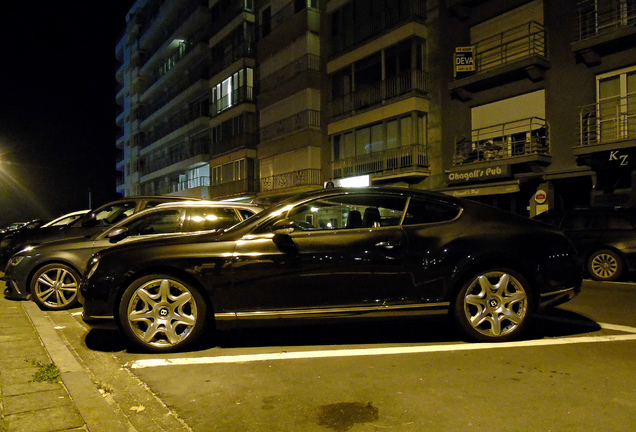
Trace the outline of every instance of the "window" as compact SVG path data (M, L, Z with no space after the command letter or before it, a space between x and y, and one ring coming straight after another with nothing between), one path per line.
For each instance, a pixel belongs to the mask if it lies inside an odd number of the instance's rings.
M630 68L597 76L598 124L601 142L605 142L626 139L633 139L636 135L636 68Z
M120 221L133 214L136 208L136 202L126 202L104 208L97 213L95 219L98 225L110 225Z
M363 229L398 226L402 218L406 202L405 198L400 196L372 194L347 195L339 195L315 200L292 208L287 214L283 213L279 218L267 224L260 232L268 232L273 223L285 217L294 221L297 226L297 231Z
M409 204L406 215L404 219L403 225L410 225L434 223L450 221L456 218L460 214L460 209L456 207L447 204L415 198L412 198Z
M187 219L188 225L188 231L216 230L228 228L240 222L241 220L235 210L230 208L210 208L205 207L201 208L192 208L188 210L188 215Z
M169 209L171 210L158 211L133 220L123 226L128 229L129 235L138 235L161 234L173 233L178 232L180 216L181 211L177 209Z

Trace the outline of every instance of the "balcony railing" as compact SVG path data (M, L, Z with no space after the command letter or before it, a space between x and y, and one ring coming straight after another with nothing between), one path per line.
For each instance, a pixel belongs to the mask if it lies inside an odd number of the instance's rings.
M397 76L361 88L347 95L335 99L329 103L328 112L330 118L335 117L357 110L368 108L379 105L388 100L412 92L426 93L427 89L425 71L414 71L405 72Z
M212 144L211 157L215 157L222 154L244 148L250 148L255 149L258 144L258 133L250 133L246 132L214 143Z
M534 55L546 57L545 32L544 27L536 22L532 21L520 26L510 29L491 37L479 41L475 43L476 70L480 72Z
M154 55L173 34L197 9L201 8L201 11L207 11L207 0L194 0L185 4L181 4L178 13L174 15L175 19L166 26L162 26L161 31L161 36L157 37L152 44L143 47L146 53L143 62L144 64ZM156 17L148 21L150 22L154 21ZM155 12L159 15L159 9Z
M154 99L147 104L140 107L139 120L143 121L149 117L154 113L169 103L173 99L181 93L199 81L206 81L210 78L209 74L208 63L209 62L205 61L200 64L190 73L183 79L178 80L163 92L162 92L160 96Z
M219 184L215 184L210 187L210 198L221 198L240 195L247 193L254 193L258 192L259 181L256 179L243 179Z
M241 58L251 58L255 57L255 42L251 41L243 41L237 44L229 44L225 46L218 46L213 50L212 55L213 62L210 67L210 75L213 76L220 72Z
M269 125L260 130L261 141L265 141L289 134L293 132L311 127L320 128L320 111L312 110L306 110Z
M191 142L173 146L169 149L169 153L167 154L152 160L146 159L142 167L141 172L142 175L146 175L199 155L203 155L209 157L209 139L204 138Z
M579 142L581 146L611 143L628 140L636 140L636 93L632 93L622 97L618 97L610 98L594 104L583 106L580 110L579 127Z
M471 141L464 140L456 143L453 164L457 165L506 159L533 154L549 154L549 138L546 121L536 117L529 118L473 130Z
M261 192L271 191L285 189L302 186L321 185L321 173L320 169L305 169L277 175L260 179L260 188Z
M157 127L151 131L144 134L141 139L141 148L144 148L186 125L200 118L209 118L209 109L202 109L205 108L209 108L209 105L203 105L201 109L185 111L171 117L165 122L163 122Z
M215 116L228 109L234 106L247 101L253 101L253 87L249 86L243 86L232 90L232 93L221 98L217 100L212 103L212 110L211 115Z
M333 178L339 178L363 175L377 173L387 173L393 171L402 171L417 167L428 167L427 148L425 145L417 144L400 147L344 159L333 162Z
M304 9L309 8L316 10L320 10L320 3L324 0L302 0L300 1L292 0L284 6L275 14L271 18L272 29L282 24L285 20L299 12ZM298 6L302 5L302 7Z
M353 21L355 15L352 15L351 22L347 21L342 23L342 30L339 34L332 36L332 45L331 54L334 56L346 51L350 50L372 38L380 35L384 33L388 30L404 22L417 20L422 21L426 20L427 10L427 0L392 0L384 3L386 4L385 10L370 19L363 22ZM333 14L330 19L333 20Z
M296 75L308 70L320 71L320 57L312 54L308 54L299 58L261 79L261 92L277 86L291 79Z
M200 176L198 177L192 178L178 183L178 191L180 191L197 188L198 187L203 187L210 186L210 176Z
M583 0L578 3L578 18L579 22L578 31L578 41L582 41L597 36L612 32L619 28L636 25L636 2L625 0Z

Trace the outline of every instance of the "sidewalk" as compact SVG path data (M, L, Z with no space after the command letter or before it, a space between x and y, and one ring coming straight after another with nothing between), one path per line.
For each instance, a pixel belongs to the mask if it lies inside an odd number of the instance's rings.
M76 359L58 335L50 319L35 303L28 301L10 301L0 295L0 411L2 415L0 431L15 432L81 431L100 432L129 432L136 429L115 413L90 379L88 371ZM41 368L37 365L47 365L53 363L60 369L61 382L54 383L33 381L35 373Z

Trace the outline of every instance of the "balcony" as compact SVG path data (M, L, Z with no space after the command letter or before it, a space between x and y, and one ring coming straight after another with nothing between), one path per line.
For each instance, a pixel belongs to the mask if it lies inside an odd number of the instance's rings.
M625 50L632 50L636 41L636 2L625 0L584 0L578 3L578 33L575 40L571 45L572 51L578 54L585 63L590 66L599 64L603 55Z
M259 192L258 187L260 182L256 179L243 179L214 185L210 186L210 199L221 199L245 195L246 194L254 194Z
M545 120L533 117L473 130L471 141L460 141L455 143L455 152L453 158L453 165L458 166L475 163L527 163L531 162L550 163L549 137Z
M197 108L185 111L171 117L164 122L162 122L150 132L144 134L141 141L141 149L145 148L164 137L181 128L201 118L209 118L208 108L207 104Z
M212 144L211 157L215 157L241 149L256 149L259 142L257 133L245 133L239 134Z
M320 111L312 110L306 110L269 125L262 128L260 132L261 142L263 142L277 138L294 132L312 127L316 128L320 128Z
M333 174L333 178L340 178L372 174L379 178L386 177L397 177L401 176L406 177L423 177L428 176L428 171L427 146L419 144L400 147L344 159L333 162L332 168Z
M458 79L449 84L449 88L462 100L470 100L470 93L487 89L518 80L529 79L534 82L544 79L545 71L549 68L550 64L546 57L546 35L544 27L539 23L532 21L520 26L510 29L491 37L479 41L474 44L476 72L472 75Z
M282 190L306 186L317 186L322 185L321 180L321 173L320 169L305 169L272 176L260 179L260 192L266 192Z
M579 139L578 145L573 152L578 155L590 154L596 152L632 147L636 146L636 93L632 93L622 97L610 98L598 103L581 107L579 117Z
M158 171L183 161L199 156L204 156L209 159L209 139L201 139L187 143L181 143L170 148L169 153L154 159L146 158L141 170L141 175L144 176Z
M335 99L328 103L328 116L331 118L348 115L352 114L359 110L373 108L384 104L395 98L411 93L411 92L423 95L427 92L426 76L425 72L413 70L401 74L373 84L365 86L346 95Z
M214 48L211 57L213 61L210 67L210 76L214 76L228 67L241 58L254 58L255 54L255 43L250 41L244 41L237 44L230 44L223 46L218 46Z
M241 0L233 0L231 1L219 1L211 10L211 23L210 27L212 35L216 34L229 24L238 16L244 13L252 15L254 14L253 5L253 1Z
M244 86L233 89L231 93L213 102L211 109L211 116L213 117L218 115L224 111L244 102L250 102L254 100L253 95L253 87L249 86Z
M290 80L295 76L308 70L320 71L320 57L312 54L307 54L289 63L272 73L262 78L260 82L261 86L261 92L264 92L270 89L274 89L278 86Z
M387 2L383 13L379 14L361 22L356 22L353 14L342 13L342 8L331 15L330 19L337 33L332 36L331 56L334 57L352 50L374 38L387 33L394 28L404 23L412 21L425 22L427 14L427 0L392 0ZM338 23L334 22L339 11L341 15L351 16L351 22L343 19L343 23ZM352 6L344 6L350 8Z

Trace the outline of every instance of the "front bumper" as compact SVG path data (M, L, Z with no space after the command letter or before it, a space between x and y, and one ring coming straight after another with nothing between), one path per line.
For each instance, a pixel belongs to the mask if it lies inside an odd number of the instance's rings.
M26 292L26 290L20 288L19 284L12 280L11 279L3 278L6 282L6 287L4 291L4 296L9 299L20 300L26 300L30 299L30 293Z
M113 316L88 316L85 310L82 313L82 320L93 329L114 330L118 330L115 320Z

